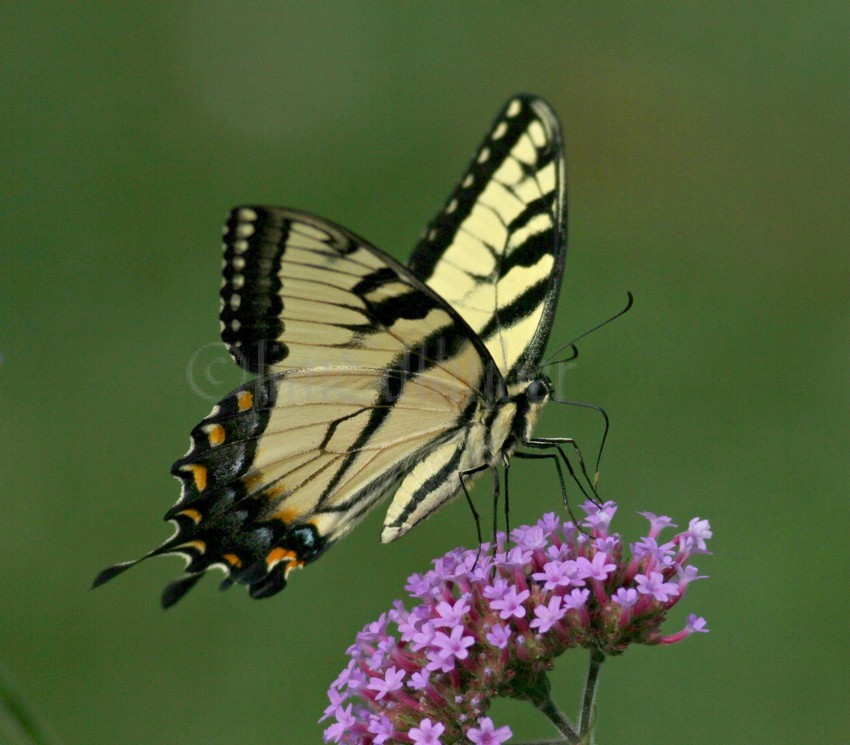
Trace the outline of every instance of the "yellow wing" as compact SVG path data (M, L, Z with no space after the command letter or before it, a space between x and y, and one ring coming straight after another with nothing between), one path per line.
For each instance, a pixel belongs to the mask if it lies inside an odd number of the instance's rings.
M548 339L558 298L566 255L567 213L564 150L560 125L554 112L543 100L532 96L514 96L500 113L470 166L441 213L429 225L409 261L412 272L455 308L482 340L510 386L533 378Z

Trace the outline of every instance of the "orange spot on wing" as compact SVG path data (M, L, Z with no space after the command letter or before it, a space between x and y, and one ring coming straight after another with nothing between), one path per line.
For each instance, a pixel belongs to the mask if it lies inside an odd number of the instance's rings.
M214 447L223 443L226 438L226 432L223 426L219 424L213 424L208 427L206 431L210 446Z
M193 520L196 524L200 522L202 518L202 514L197 510L193 508L188 508L177 513L177 515L182 515L188 517Z
M305 562L294 560L287 563L285 570L285 578L288 578L290 572L294 569L298 569L303 568Z
M290 523L300 516L298 509L288 508L284 508L273 514L270 519L276 519L286 524Z
M280 547L276 547L270 551L265 560L269 568L270 568L279 562L285 560L291 563L297 557L294 551L286 549Z
M257 486L262 482L262 474L259 470L254 472L247 474L240 479L249 492L254 491Z
M237 568L241 567L242 563L238 556L234 554L224 554L222 558L226 561L233 567Z
M243 391L238 394L237 399L237 406L239 411L245 411L251 408L253 404L253 394L248 391Z
M203 491L207 485L207 478L208 472L205 466L198 464L191 464L183 467L183 470L186 470L192 473L198 491Z
M202 554L206 551L206 543L201 540L195 540L193 541L187 542L176 547L175 546L175 550L193 549Z
M266 488L263 495L268 498L276 498L282 496L289 490L287 485L284 483L279 481Z

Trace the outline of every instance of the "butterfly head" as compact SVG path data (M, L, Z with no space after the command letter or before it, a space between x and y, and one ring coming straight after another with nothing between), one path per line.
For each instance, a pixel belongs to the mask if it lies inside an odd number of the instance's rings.
M528 403L532 407L539 407L547 403L552 393L552 382L547 376L541 375L530 382L525 388L524 395Z
M541 408L550 400L553 391L551 381L547 376L539 375L532 379L518 392L511 399L517 407L513 425L513 436L521 442L529 438L537 420Z

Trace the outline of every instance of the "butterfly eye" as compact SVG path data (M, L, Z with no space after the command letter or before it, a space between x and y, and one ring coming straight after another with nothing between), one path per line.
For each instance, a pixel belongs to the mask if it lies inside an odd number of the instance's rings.
M544 379L538 379L531 382L526 389L526 397L530 404L543 404L548 397L550 393L549 387L547 383Z

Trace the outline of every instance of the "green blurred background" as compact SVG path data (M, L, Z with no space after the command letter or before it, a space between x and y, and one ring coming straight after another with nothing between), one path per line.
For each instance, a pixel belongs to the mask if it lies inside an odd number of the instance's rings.
M74 3L4 3L2 31L2 279L0 461L2 480L0 655L26 698L65 745L200 743L207 745L318 742L326 692L356 631L401 595L405 577L448 548L476 541L468 508L457 501L396 545L379 545L380 513L269 601L253 602L239 589L221 595L209 579L168 614L159 609L159 591L182 567L177 559L146 564L93 594L87 588L101 567L140 555L171 534L159 518L178 496L168 468L185 451L189 429L240 379L217 348L220 223L231 205L253 201L301 207L337 220L403 260L450 190L502 103L517 90L546 96L562 119L568 146L571 219L567 273L553 340L566 341L622 307L627 289L637 296L632 313L582 342L578 365L560 380L562 395L606 405L614 424L603 466L602 492L622 505L616 526L631 539L645 526L637 510L712 520L714 555L696 563L712 579L695 584L667 628L677 630L690 610L706 617L712 632L670 648L635 648L604 666L599 703L599 743L840 743L848 740L848 241L850 97L849 13L847 3ZM518 463L512 474L514 522L531 521L560 503L554 475L540 464ZM601 427L594 414L551 405L537 431L578 437L592 452ZM551 736L545 721L527 706L501 701L492 714L520 739ZM575 712L585 657L563 656L553 677L556 701Z

